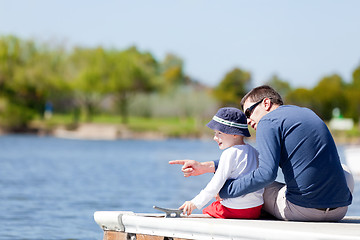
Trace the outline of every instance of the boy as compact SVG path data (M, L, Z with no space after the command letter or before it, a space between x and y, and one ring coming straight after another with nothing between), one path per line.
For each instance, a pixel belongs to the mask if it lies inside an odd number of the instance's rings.
M236 108L226 107L228 108L221 108L207 125L207 126L215 131L214 139L218 144L219 148L224 151L221 156L217 170L208 185L194 198L190 201L186 201L179 209L183 209L184 214L190 215L195 208L200 209L210 201L219 191L223 186L226 180L238 178L251 172L258 167L258 152L252 147L244 142L244 138L250 136L247 125L246 117L243 112ZM218 196L216 201L202 211L203 213L218 218L241 218L254 219L259 217L263 201L263 189L243 195L236 198L220 199ZM176 161L170 161L169 164L174 164Z

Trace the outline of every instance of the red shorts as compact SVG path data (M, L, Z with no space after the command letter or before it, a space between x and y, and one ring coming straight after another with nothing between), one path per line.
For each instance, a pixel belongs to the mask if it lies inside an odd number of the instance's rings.
M224 218L251 219L255 219L259 218L261 211L262 205L256 207L244 209L236 209L228 208L222 205L219 201L216 201L204 209L203 210L203 214L208 214L213 217L218 218Z

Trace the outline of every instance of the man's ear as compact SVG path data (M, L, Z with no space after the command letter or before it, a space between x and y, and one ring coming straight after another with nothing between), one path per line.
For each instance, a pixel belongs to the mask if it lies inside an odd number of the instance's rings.
M269 111L271 109L272 105L272 103L270 99L269 98L265 98L263 102L264 102L264 107L266 111Z

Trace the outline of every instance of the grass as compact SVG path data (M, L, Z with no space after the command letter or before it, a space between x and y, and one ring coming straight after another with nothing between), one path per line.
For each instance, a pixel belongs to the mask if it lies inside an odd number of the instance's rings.
M199 137L205 134L211 134L211 130L207 129L206 126L207 121L202 121L198 120L193 117L182 118L172 117L150 118L130 116L127 123L123 125L121 116L107 115L97 115L99 116L94 116L90 123L101 124L107 124L118 125L133 132L149 132L158 133L170 137ZM75 129L78 124L89 123L84 118L80 118L77 125L74 122L73 116L69 114L57 114L52 116L52 118L47 120L37 119L33 121L32 126L39 127L45 129L50 130L59 126L64 126L68 129Z
M138 133L145 132L150 132L169 137L203 137L201 136L211 137L212 131L205 126L209 119L201 120L197 119L194 117L181 118L177 117L163 117L151 118L130 116L127 124L123 124L121 116L115 115L98 115L93 117L91 123L102 124L108 124L119 125L123 129L127 129L125 130ZM33 121L32 126L48 130L54 129L59 126L64 126L68 129L74 129L78 126L74 122L73 114L55 114L50 120L37 119ZM346 131L340 131L332 130L331 132L336 142L341 143L360 143L360 129L358 124L356 124L353 129ZM249 126L249 131L254 139L257 133ZM87 121L83 117L79 119L78 124L87 123Z
M360 142L360 129L358 125L355 125L351 130L347 130L343 131L339 130L332 130L331 133L337 143L342 144L359 144Z

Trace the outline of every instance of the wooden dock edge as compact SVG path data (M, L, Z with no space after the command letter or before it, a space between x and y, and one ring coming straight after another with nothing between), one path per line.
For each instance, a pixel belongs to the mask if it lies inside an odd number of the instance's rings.
M94 218L96 222L104 231L103 240L174 240L197 239L217 239L221 240L230 239L296 239L302 240L307 239L324 239L333 240L337 239L346 240L360 240L360 217L347 217L340 222L335 223L329 222L297 222L270 220L217 219L211 218L206 218L201 214L196 214L192 217L170 218L164 218L162 214L137 214L127 211L99 211L94 213Z
M174 238L170 237L158 236L149 235L137 234L133 234L124 232L108 231L104 231L104 236L103 240L185 240L187 239Z

